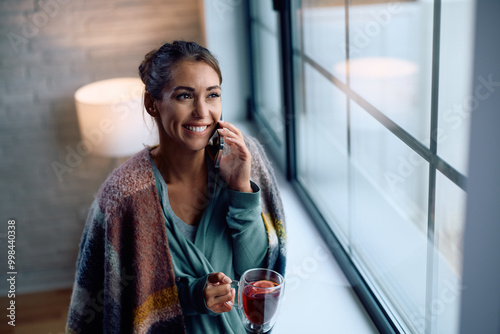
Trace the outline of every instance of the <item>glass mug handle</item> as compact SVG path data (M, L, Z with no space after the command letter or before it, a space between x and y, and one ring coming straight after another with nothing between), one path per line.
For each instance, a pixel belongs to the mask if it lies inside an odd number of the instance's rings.
M236 280L232 280L230 284L231 284L231 287L235 289L235 301L232 307L239 308L239 299L238 295L239 291L240 281Z

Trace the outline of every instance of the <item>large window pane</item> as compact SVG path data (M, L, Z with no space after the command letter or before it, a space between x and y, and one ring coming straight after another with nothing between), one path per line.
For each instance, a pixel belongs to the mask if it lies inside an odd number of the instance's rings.
M441 35L439 87L439 117L438 154L459 171L467 175L468 140L469 142L470 113L477 109L482 101L488 98L491 93L485 86L481 87L481 81L476 80L474 90L471 86L472 78L473 23L474 1L470 0L461 0L457 1L446 1L442 2L441 21Z
M469 132L469 116L490 93L488 73L475 79L475 86L471 87L473 0L436 1L430 0L391 1L365 0L292 0L292 56L285 50L281 57L287 60L293 58L295 117L279 124L294 123L296 132L290 145L289 165L296 167L296 181L306 201L312 200L321 217L321 229L330 227L341 243L332 246L332 252L350 260L341 264L354 284L364 286L360 298L373 315L382 307L395 327L406 333L457 333L457 321L461 287L461 244L465 204L466 162ZM257 91L258 111L271 120L282 117L282 105L271 97L282 87L276 78L279 62L274 57L279 54L276 24L269 11L271 1L251 1L255 13L252 20L253 34L260 44L255 49L259 86ZM271 125L278 138L284 138L279 127ZM371 298L371 293L379 300L375 304ZM354 277L363 276L362 283ZM266 17L266 23L258 23Z
M298 124L299 128L298 143L298 159L299 179L306 187L320 209L330 222L333 229L338 232L338 236L346 243L348 235L348 171L346 101L346 96L330 82L313 68L306 63L304 77L305 92L304 97L305 103L305 109L299 113Z
M353 258L357 259L374 286L386 303L394 307L394 313L403 318L425 308L427 261L427 224L428 163L422 159L362 109L354 103L351 106L352 213L351 242ZM403 319L411 329L416 330L411 319ZM408 159L414 162L407 165Z
M389 2L383 2L366 5L364 0L354 0L349 7L349 64L350 84L351 88L379 110L385 114L417 139L429 146L431 86L433 9L431 2L411 1L399 3Z
M255 77L258 89L256 93L257 95L257 107L260 113L265 119L270 126L280 143L283 144L284 133L284 129L282 109L281 89L278 44L276 37L267 30L256 26L254 36L257 37L261 47L254 51L255 61L258 71Z
M299 12L302 22L303 46L303 52L308 56L342 81L345 82L346 78L345 62L347 45L345 39L345 1L341 0L328 1L308 0L303 0L301 11Z
M278 15L273 9L273 1L249 1L250 5L251 11L250 15L253 21L257 22L271 32L277 37L279 33L278 24Z
M439 334L458 333L459 307L460 297L462 289L461 283L462 261L463 250L462 247L462 238L465 220L465 215L466 193L438 171L436 179L435 246L436 275L436 284L430 304L428 308L428 315L433 319L432 333Z
M252 19L252 37L254 45L252 49L253 54L254 76L255 83L254 87L255 91L254 102L256 111L266 125L266 129L261 131L259 138L264 144L274 144L284 153L284 137L285 139L282 96L281 73L279 43L279 34L277 14L272 9L272 1L263 1L253 2L252 0L251 4L252 11L251 15Z

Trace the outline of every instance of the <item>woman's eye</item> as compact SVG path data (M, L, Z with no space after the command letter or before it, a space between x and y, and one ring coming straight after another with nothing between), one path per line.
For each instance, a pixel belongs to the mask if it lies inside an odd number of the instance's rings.
M184 93L180 94L176 97L179 99L184 100L182 99L187 99L191 98L191 95L187 93Z
M208 96L211 98L216 98L220 97L220 94L218 93L212 93Z

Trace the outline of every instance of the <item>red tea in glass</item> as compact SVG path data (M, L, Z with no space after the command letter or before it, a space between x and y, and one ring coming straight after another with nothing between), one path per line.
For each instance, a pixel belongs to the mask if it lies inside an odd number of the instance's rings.
M238 287L238 301L236 304L244 327L247 333L256 333L260 334L270 332L277 320L281 301L283 299L285 282L283 276L279 273L273 270L265 268L253 268L244 272L239 281L231 282Z
M259 280L252 282L248 282L249 284L245 286L242 295L244 311L246 316L250 322L256 325L262 325L268 322L273 318L280 300L280 289L273 289L279 284L268 280Z

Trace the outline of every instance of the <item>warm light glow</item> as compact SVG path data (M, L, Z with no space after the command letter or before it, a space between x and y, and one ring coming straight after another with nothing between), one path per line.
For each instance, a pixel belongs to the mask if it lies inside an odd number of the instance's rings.
M145 145L152 145L158 142L157 128L150 116L144 110L142 98L144 86L139 78L118 78L95 82L78 89L75 94L75 101L81 136L86 145L90 150L92 154L111 157L124 157L132 155L143 149Z
M395 58L383 57L368 57L366 58L357 58L348 60L347 63L349 66L349 72L350 76L370 78L388 78L403 77L411 75L418 71L418 67L416 64L409 61ZM335 73L346 74L347 70L346 62L343 62L336 65L334 69Z

